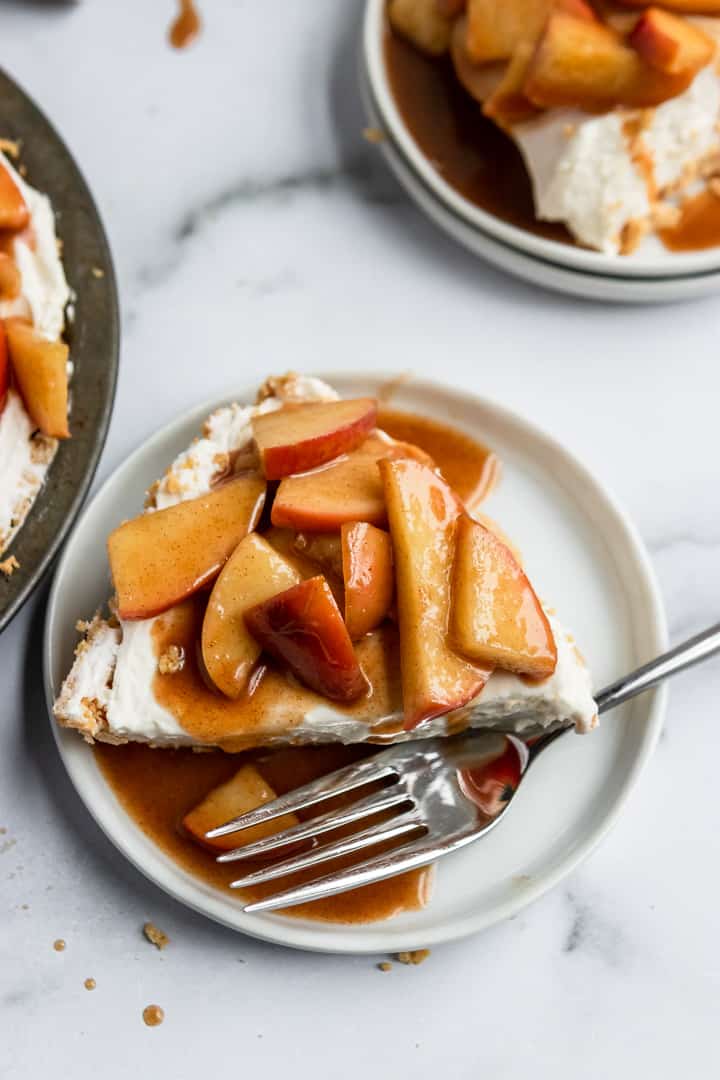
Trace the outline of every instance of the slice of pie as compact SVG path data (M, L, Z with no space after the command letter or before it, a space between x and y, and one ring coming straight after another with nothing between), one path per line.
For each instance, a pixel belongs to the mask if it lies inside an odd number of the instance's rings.
M488 726L522 730L571 723L584 732L597 723L589 672L573 641L537 597L514 552L490 521L470 512L422 448L395 440L376 427L376 403L370 399L343 401L320 380L291 375L266 381L255 406L230 405L209 416L202 434L149 491L145 512L115 529L107 542L115 590L110 616L78 625L84 634L54 707L58 722L94 742L144 742L156 747L219 746L227 750L282 744L389 742Z
M68 382L71 371L67 346L62 341L66 308L70 295L61 260L50 199L27 184L0 152L0 555L8 546L22 524L45 479L60 439L68 437Z

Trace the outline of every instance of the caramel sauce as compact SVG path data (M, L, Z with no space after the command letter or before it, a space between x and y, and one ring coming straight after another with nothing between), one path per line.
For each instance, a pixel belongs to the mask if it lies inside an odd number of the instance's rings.
M214 853L199 846L182 828L181 819L215 787L229 779L245 761L252 760L278 795L333 769L373 752L369 745L290 748L272 751L256 749L274 730L286 732L288 725L298 724L308 710L328 703L269 662L260 672L249 695L234 702L210 688L204 679L197 647L207 595L199 594L164 614L153 626L154 649L160 658L170 645L180 646L186 655L182 671L154 677L153 691L158 701L197 742L220 743L223 751L157 750L134 744L123 746L96 745L94 752L105 777L130 817L156 844L188 872L224 892L238 873L237 865L215 863ZM485 447L450 426L383 407L378 424L392 436L412 442L431 455L447 479L467 502L476 503L489 492L498 475L497 458ZM427 867L390 880L291 909L286 915L339 923L371 922L425 906L433 871ZM358 658L369 682L373 715L380 717L401 714L386 721L373 722L368 743L380 743L403 724L397 627L389 621L356 644ZM242 903L261 898L284 884L278 881L233 893ZM350 716L368 715L367 698L339 709ZM291 883L302 881L302 875L294 875Z
M471 510L488 497L500 478L500 462L496 455L487 447L463 432L450 426L427 418L381 406L378 415L378 426L394 438L416 445L430 455L439 467L444 478Z
M517 146L495 123L483 116L480 105L464 89L457 78L450 57L433 58L426 56L406 41L388 30L385 41L385 58L391 89L402 118L418 146L447 183L472 203L502 220L538 235L563 243L574 243L564 226L536 220L530 179Z
M681 208L681 218L675 226L658 231L665 248L677 252L701 250L720 245L720 199L710 191L706 190L684 202Z
M189 45L197 36L201 28L201 21L193 0L179 0L179 11L169 30L169 40L172 46L177 49L182 49Z

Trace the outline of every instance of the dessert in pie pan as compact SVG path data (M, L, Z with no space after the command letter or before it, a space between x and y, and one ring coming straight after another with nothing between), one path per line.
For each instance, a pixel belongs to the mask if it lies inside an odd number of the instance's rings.
M258 392L180 421L135 454L90 505L63 556L49 604L46 640L48 694L61 753L83 799L117 844L158 883L211 916L260 936L314 948L373 949L384 943L435 940L480 926L543 888L607 827L655 738L660 695L636 704L632 732L598 726L589 660L605 679L636 660L637 640L648 654L663 643L663 623L652 578L633 532L584 471L545 437L492 406L422 383L394 386L391 401L378 381L289 375L267 378ZM583 835L561 853L552 827L527 860L510 846L502 854L515 868L504 883L512 895L499 905L485 895L460 918L434 911L432 867L274 915L247 915L241 908L265 887L229 892L233 866L215 861L238 837L207 840L207 831L331 769L399 740L452 735L471 727L524 730L574 724L581 769L540 829L563 807ZM479 889L498 890L491 848L478 845L470 861ZM629 574L633 579L634 610L624 613L619 595ZM625 758L610 791L601 791L603 770ZM566 555L572 579L551 572L554 558ZM526 868L539 857L543 868L536 881ZM610 550L597 534L604 526L614 535Z
M109 421L117 364L117 308L113 271L102 227L85 184L66 148L34 105L6 76L0 74L0 393L0 630L10 619L42 575L72 521L94 472Z
M668 0L651 7L638 0L419 0L367 0L363 44L364 68L374 111L389 145L435 197L463 222L521 252L588 274L648 278L707 274L720 269L720 5L713 0Z

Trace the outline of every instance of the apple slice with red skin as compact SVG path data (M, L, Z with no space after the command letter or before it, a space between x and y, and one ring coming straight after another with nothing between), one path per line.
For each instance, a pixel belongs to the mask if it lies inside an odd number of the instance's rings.
M405 730L411 730L423 722L464 706L479 694L492 672L492 666L477 665L460 657L450 649L447 638L456 524L463 511L461 501L443 479L427 466L410 460L386 461L378 463L384 485L395 563Z
M263 472L268 480L277 480L293 474L307 472L357 448L375 427L377 416L377 403L374 399L364 398L327 402L316 402L287 405L278 410L256 416L252 421L253 433L260 455Z
M17 185L7 169L0 164L0 229L5 230L18 231L25 228L30 223L30 214L26 203Z
M12 318L5 321L8 349L16 383L32 420L45 435L60 439L70 438L67 415L68 397L68 381L67 370L68 346L62 342L45 340L27 321L17 318Z
M225 851L258 841L297 824L299 819L291 813L226 836L209 839L204 836L207 832L271 801L278 796L253 764L245 764L229 780L210 791L206 797L182 819L183 827L203 846L212 850Z
M715 43L708 35L685 19L656 7L649 7L642 13L629 36L628 42L644 60L654 68L671 75L676 75L688 69L698 70L709 62L715 51Z
M108 537L108 551L120 618L129 620L150 618L170 608L212 581L245 535L254 529L264 502L266 486L264 479L256 474L243 474L222 483L205 495L161 510L146 512L116 528Z
M231 699L236 699L246 688L261 650L256 640L248 631L243 616L247 609L301 581L301 576L269 543L256 533L250 533L242 539L220 573L213 587L204 616L201 638L202 655L206 672L216 688Z
M307 686L329 699L349 704L367 692L368 684L356 658L350 638L331 590L323 576L316 576L300 583L246 611L245 620L250 631L264 649L277 659L284 661L295 675Z
M383 458L412 458L433 464L428 455L411 444L391 439L383 433L375 432L355 452L338 462L309 475L288 477L281 481L274 499L271 518L274 525L288 527L307 532L329 532L337 530L346 522L363 521L380 526L387 524L384 494L376 463Z
M557 662L556 644L548 619L524 571L507 546L480 523L464 516L458 521L449 631L452 647L469 660L540 679L553 675Z
M355 642L378 626L387 617L392 605L394 589L394 577L391 539L387 532L365 522L345 523L341 530L343 576L345 592L345 622L350 638Z
M0 416L2 413L6 404L10 381L10 368L9 353L5 328L3 323L0 319Z

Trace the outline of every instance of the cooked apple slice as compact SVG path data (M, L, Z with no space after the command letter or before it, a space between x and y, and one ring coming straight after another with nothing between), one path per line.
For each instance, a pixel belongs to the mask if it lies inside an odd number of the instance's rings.
M12 300L17 299L21 292L21 274L11 255L5 252L0 251L0 300Z
M284 661L301 681L323 696L344 703L350 703L366 692L368 685L357 660L338 606L324 577L315 576L245 611L245 621L250 631L264 649L277 659Z
M430 463L430 458L422 451L408 443L392 440L379 433L373 433L358 450L323 470L303 476L288 477L281 481L274 500L271 517L274 525L294 528L299 531L326 532L338 530L344 522L363 521L378 525L385 525L387 520L383 490L376 463L382 458L411 457Z
M458 522L449 630L452 646L467 659L532 677L543 678L552 675L557 664L557 651L552 631L544 611L527 577L509 549L494 534L479 523L463 515Z
M5 325L11 364L18 387L32 420L45 435L61 439L70 437L67 414L68 386L67 368L68 346L61 342L47 341L26 321L14 318L6 320Z
M389 613L393 599L394 585L392 546L389 534L365 522L345 523L341 531L343 576L345 591L345 623L350 637L354 642L377 627Z
M538 114L538 109L529 101L524 92L524 86L527 73L536 46L530 40L519 44L505 69L503 77L483 105L483 113L497 123L500 127L509 128L514 124L530 119Z
M364 398L329 402L315 402L285 406L279 410L259 415L252 422L254 438L260 454L262 468L267 480L277 480L293 474L307 472L355 449L364 441L375 426L377 415L377 403L374 399Z
M447 15L438 0L390 0L388 7L388 16L391 25L396 32L408 39L419 49L431 55L441 55L448 50L455 4L452 2ZM446 5L451 0L442 0Z
M299 554L317 564L324 573L328 572L339 579L343 578L343 553L340 533L299 533L293 536L293 549Z
M408 460L386 461L378 463L383 480L394 553L400 638L401 666L405 728L409 730L426 720L439 716L465 705L480 693L491 673L493 667L476 665L458 656L448 646L447 633L451 596L451 580L456 522L462 513L461 502L441 477L425 465Z
M122 524L108 537L108 551L120 618L128 620L150 618L168 609L213 580L244 536L254 528L261 512L265 496L265 481L256 474L244 474L226 481L205 495L158 511L147 512Z
M619 33L601 23L577 18L558 11L550 16L529 66L523 89L527 98L538 107L575 107L591 111L607 109L622 105L634 107L651 107L675 96L687 88L699 68L691 68L674 75L658 71L643 60L633 48L626 44Z
M686 20L656 7L650 7L643 12L629 36L628 42L647 63L660 71L673 75L689 70L698 70L709 62L715 51L715 44L709 36Z
M470 58L477 63L509 59L520 43L537 37L552 7L553 0L501 0L468 0L467 17L468 22L467 39L467 50Z
M503 79L506 67L505 62L489 63L478 63L470 55L467 48L467 33L468 21L466 16L461 16L454 24L450 45L450 53L456 76L467 92L481 104L491 96Z
M30 218L29 210L17 185L6 168L0 165L0 229L18 231L24 228L29 224Z
M0 319L0 415L3 411L6 403L10 379L10 372L9 357L7 341L4 325Z
M300 582L302 576L269 543L256 533L251 533L242 539L220 573L213 587L204 616L201 639L202 655L206 672L215 686L229 698L235 699L245 690L261 650L255 638L249 633L243 617L245 610Z
M253 764L245 764L227 781L209 792L205 799L184 817L182 823L184 827L200 844L214 850L226 851L260 840L297 824L298 820L295 814L290 813L230 835L211 839L205 838L207 832L275 799L276 793Z

